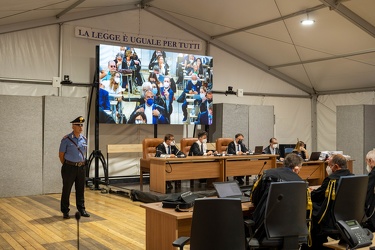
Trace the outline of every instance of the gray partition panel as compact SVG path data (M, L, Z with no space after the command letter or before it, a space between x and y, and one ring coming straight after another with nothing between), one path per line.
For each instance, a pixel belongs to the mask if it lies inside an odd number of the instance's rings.
M86 104L87 106L86 98L68 97L62 97L48 96L44 98L44 143L43 147L44 151L43 160L43 193L60 193L62 188L61 169L61 164L59 160L59 146L63 136L71 132L72 132L72 126L69 122L81 115L86 118ZM84 127L84 135L86 127Z
M42 97L10 96L0 96L0 104L1 108L0 117L0 124L1 128L0 133L1 142L0 146L1 158L0 191L0 197L22 196L33 195L42 193L42 104Z
M267 146L269 143L269 139L274 136L274 106L257 106L253 105L249 107L249 128L250 146L253 150L257 146Z
M364 169L363 161L364 147L364 105L350 105L348 106L337 106L337 121L336 123L337 129L336 150L340 150L346 155L350 155L352 159L356 159L353 163L353 172L357 174L362 174Z

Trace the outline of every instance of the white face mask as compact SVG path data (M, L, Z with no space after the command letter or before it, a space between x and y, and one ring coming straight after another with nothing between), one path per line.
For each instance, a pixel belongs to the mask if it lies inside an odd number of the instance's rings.
M274 144L272 145L273 149L276 149L278 146L278 144Z
M171 141L170 145L173 146L175 146L175 141Z
M115 77L114 79L116 83L120 83L120 78L119 77Z
M143 124L143 120L135 120L135 124Z
M200 97L202 100L205 96L205 94L204 93L200 93Z
M366 167L367 172L369 173L373 170L372 169L368 164Z
M168 82L164 82L164 88L168 89L170 85L170 83Z
M207 139L204 139L203 138L202 143L207 143Z
M332 170L330 166L327 166L326 169L327 174L330 175L332 174Z

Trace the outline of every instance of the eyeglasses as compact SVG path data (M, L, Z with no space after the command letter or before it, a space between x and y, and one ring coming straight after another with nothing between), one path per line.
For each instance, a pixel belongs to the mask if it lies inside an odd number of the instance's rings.
M83 127L83 124L73 124L76 126Z
M110 65L111 68L115 68L117 66L115 65Z
M151 99L155 97L152 96L146 96L146 99Z

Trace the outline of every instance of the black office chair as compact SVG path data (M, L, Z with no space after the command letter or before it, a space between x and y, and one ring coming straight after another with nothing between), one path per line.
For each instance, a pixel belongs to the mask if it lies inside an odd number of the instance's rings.
M263 224L259 228L264 227L266 234L258 238L252 238L249 243L250 249L263 248L271 249L272 248L293 249L299 249L300 245L307 242L308 230L307 226L306 213L307 191L307 184L303 181L294 181L292 182L277 182L271 183L267 200ZM254 235L258 235L256 231Z
M322 213L323 218L319 218L321 226L321 233L336 239L340 239L340 234L336 226L337 221L342 220L346 221L349 220L357 220L359 224L363 224L365 217L365 209L364 211L368 182L368 175L359 175L355 176L353 175L351 176L342 176L337 182L337 189L332 189L329 195L332 198L330 202L327 206L326 213ZM326 208L322 207L322 211Z
M196 199L193 212L190 238L188 237L181 237L173 242L173 246L178 247L182 250L185 244L190 240L190 249L197 250L205 250L209 249L222 250L230 250L234 249L239 250L246 250L246 245L245 230L241 202L239 199L224 198L204 198L200 199Z

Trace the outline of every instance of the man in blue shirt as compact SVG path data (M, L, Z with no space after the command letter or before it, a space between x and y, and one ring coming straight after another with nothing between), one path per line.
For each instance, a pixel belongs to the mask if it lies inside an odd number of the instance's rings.
M69 213L70 195L73 184L75 182L76 196L76 206L82 217L90 217L90 215L86 212L84 202L85 173L86 161L87 141L85 137L81 135L85 119L81 115L74 120L71 122L73 131L62 138L59 150L59 157L62 164L61 172L63 183L61 202L61 210L64 219L69 219L70 217Z

